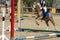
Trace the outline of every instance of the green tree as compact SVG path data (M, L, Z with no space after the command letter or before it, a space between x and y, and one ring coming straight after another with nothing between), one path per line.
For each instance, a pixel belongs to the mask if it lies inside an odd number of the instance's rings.
M35 1L37 0L23 0L24 2L22 3L26 2L27 6L29 6L30 7L34 2Z
M46 0L46 4L48 7L52 7L52 4L56 2L56 0Z

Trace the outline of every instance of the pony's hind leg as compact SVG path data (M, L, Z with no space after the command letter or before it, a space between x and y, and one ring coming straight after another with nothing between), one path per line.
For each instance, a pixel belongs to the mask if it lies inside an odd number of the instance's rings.
M53 18L50 18L50 20L53 25L54 26L55 26L55 22Z
M50 20L53 25L56 31L55 25L55 22L53 18L50 18Z
M46 25L49 27L48 21L45 21Z
M50 29L49 28L49 23L48 25L49 20L45 21L45 22L47 26L47 29L46 30Z

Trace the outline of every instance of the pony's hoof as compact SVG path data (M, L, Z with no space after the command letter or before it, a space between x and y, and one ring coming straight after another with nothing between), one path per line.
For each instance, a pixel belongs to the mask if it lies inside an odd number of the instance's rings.
M38 24L37 24L38 26L40 25Z
M49 30L49 28L45 29L48 30Z
M38 26L40 25L38 24L37 24Z
M37 22L36 24L39 26L39 24Z

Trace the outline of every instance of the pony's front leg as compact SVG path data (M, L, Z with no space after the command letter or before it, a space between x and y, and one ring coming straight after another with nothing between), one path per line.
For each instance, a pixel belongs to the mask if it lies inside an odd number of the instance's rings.
M38 20L39 22L39 16L37 16L36 20L35 18L35 23L39 26Z
M39 25L38 21L43 19L38 16L35 21L38 26L39 26Z
M37 11L37 18L35 18L39 20L43 18L42 14L43 13L39 11L38 13Z
M40 19L42 23L42 18L37 18L35 21L38 26L39 26L38 20L39 21Z
M38 21L41 20L42 20L42 15L40 11L39 13L37 13L36 21L35 21L37 25L39 25Z
M38 26L39 26L39 25L38 21L35 21Z

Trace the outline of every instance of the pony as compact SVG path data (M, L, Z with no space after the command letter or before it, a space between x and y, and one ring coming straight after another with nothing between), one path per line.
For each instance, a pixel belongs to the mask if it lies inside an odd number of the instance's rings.
M37 14L37 15L36 19L38 20L35 21L38 26L40 24L36 21L40 20L42 20L40 21L44 20L47 26L47 31L49 27L48 21L49 22L50 21L53 25L56 31L55 25L55 23L54 19L53 14L56 13L56 7L53 7L49 10L48 8L48 14L47 12L48 17L47 15L48 18L43 17L45 18L41 18L42 16L42 11L40 10L40 6L36 4L35 7ZM50 16L50 17L49 18L49 16Z

